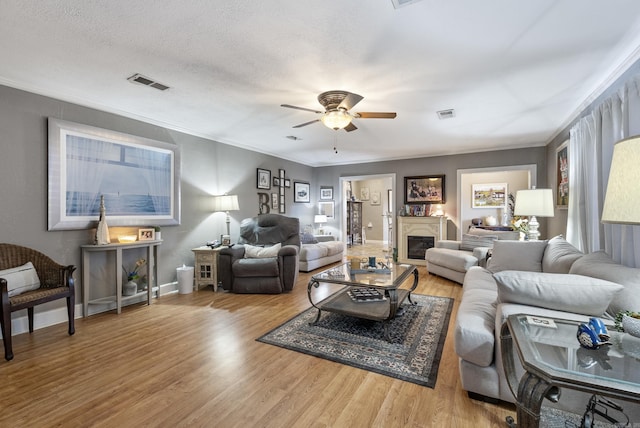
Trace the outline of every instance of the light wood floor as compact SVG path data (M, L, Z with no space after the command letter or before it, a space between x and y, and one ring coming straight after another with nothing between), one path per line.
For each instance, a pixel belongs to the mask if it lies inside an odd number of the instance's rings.
M204 289L194 294L163 296L149 305L126 306L120 316L112 312L77 320L75 336L67 336L66 325L61 324L14 337L14 361L0 361L0 427L7 427L184 427L504 427L505 416L514 414L514 407L493 405L469 399L460 386L456 357L453 350L453 326L462 286L428 274L421 267L418 293L452 297L456 300L435 389L428 388L254 341L258 337L309 307L306 290L309 274L302 274L292 293L278 295L237 295Z

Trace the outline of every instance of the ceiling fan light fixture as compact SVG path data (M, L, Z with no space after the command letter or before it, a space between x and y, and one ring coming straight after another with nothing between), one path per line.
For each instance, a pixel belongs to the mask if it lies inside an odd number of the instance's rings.
M324 125L334 130L343 129L351 123L352 118L345 110L341 109L335 109L337 110L332 110L325 113L320 120L321 120Z

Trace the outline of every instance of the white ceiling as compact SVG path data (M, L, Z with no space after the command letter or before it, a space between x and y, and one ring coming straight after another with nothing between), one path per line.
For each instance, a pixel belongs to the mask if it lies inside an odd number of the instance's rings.
M395 10L390 0L225 0L108 0L0 0L0 84L14 87L131 117L177 130L314 166L342 164L544 145L586 105L640 56L640 1L634 0L448 0L423 0ZM283 103L321 110L316 98L320 92L337 89L352 91L365 97L352 111L396 111L397 119L355 119L356 132L333 131L317 123L295 130L292 126L318 118L314 113L279 107ZM172 88L163 92L125 80L138 72ZM454 108L455 119L439 120L435 111Z

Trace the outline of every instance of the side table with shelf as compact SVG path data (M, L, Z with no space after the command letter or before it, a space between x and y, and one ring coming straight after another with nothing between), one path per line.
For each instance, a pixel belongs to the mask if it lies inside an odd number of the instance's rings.
M163 242L160 240L149 240L147 241L138 241L131 243L115 243L104 245L82 245L82 276L83 298L83 316L88 317L88 308L90 304L106 304L116 302L116 311L120 315L123 303L142 295L147 294L147 304L151 304L154 288L160 295L157 280L157 251L158 247ZM116 280L115 295L105 297L97 299L90 299L90 293L91 287L90 283L91 261L91 254L98 252L108 252L115 251L115 274ZM138 248L146 248L147 252L146 256L148 269L148 287L146 291L139 292L131 296L122 296L123 282L122 265L123 251Z
M214 292L217 292L218 284L218 256L221 249L226 247L211 248L207 246L204 246L192 249L195 260L195 270L194 274L195 278L196 291L203 287L203 286L212 285Z

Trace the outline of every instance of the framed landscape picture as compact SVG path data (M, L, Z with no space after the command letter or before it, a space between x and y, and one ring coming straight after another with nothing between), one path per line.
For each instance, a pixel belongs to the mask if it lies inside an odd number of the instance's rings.
M48 118L48 230L87 229L93 227L99 217L100 201L103 195L109 226L180 225L180 151L177 145L53 118Z
M332 200L333 198L333 187L325 186L321 186L320 191L320 200Z
M445 175L433 175L431 176L418 176L404 177L405 204L445 204Z
M569 193L569 170L568 147L568 141L566 141L558 147L556 151L556 206L561 209L568 209Z
M501 183L497 184L472 184L472 208L506 208L507 204L507 183Z

